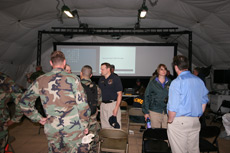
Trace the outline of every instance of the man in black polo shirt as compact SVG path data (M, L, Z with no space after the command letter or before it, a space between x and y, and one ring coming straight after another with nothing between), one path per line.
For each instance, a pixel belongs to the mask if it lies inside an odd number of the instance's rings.
M101 66L101 73L102 77L99 80L99 86L101 90L102 94L102 102L100 108L100 114L101 124L102 128L114 128L110 125L109 120L109 119L112 115L117 117L117 121L119 124L121 129L121 116L120 105L122 98L122 91L123 89L122 84L120 78L116 75L112 74L110 70L110 64L108 63L102 63Z

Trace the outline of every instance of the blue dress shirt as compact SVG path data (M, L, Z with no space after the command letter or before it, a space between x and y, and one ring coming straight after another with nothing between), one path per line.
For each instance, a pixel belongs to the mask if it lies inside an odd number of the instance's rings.
M195 117L199 117L203 114L202 109L202 104L206 104L209 100L207 95L209 91L207 89L204 84L204 83L201 79L194 75L189 71L184 71L174 80L173 80L170 86L169 91L169 98L167 108L168 111L176 112L176 117L183 116Z

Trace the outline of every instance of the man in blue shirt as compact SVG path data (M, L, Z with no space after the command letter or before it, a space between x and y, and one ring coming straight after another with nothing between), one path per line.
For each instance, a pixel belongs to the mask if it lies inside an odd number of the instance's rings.
M202 80L188 71L188 61L186 57L181 55L174 57L173 64L176 72L178 76L171 84L169 90L169 98L167 107L168 115L168 136L171 147L173 153L200 153L199 148L199 137L200 125L199 118L203 113L205 111L206 105L208 101L208 91L204 84Z

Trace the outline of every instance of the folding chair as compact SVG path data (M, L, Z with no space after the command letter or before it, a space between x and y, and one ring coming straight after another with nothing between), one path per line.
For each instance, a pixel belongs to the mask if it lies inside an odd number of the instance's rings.
M39 136L41 132L41 129L44 129L44 125L40 124L39 123L39 128L38 132Z
M0 152L9 153L15 153L15 152L11 144L15 139L15 137L11 136L7 136L6 138L7 140L5 141L7 141L5 146L2 148L0 148Z
M101 129L99 132L99 140L100 138L99 144L99 148L98 152L119 152L128 153L128 133L121 129Z
M227 113L230 113L230 101L224 100L223 99L222 103L218 109L216 113L213 113L216 115L212 118L214 119L210 122L212 123L214 120L214 122L218 121L222 122L222 116Z
M139 108L133 107L129 109L129 114L128 112L129 116L128 127L128 132L129 130L131 125L138 126L145 126L146 124L144 120L144 113L142 112L142 108ZM137 120L133 121L132 117L135 118L137 118Z
M207 126L203 128L201 128L200 135L200 139L199 144L200 152L215 152L219 153L218 142L218 140L217 139L220 133L220 128L216 126ZM206 139L207 138L212 138L215 139L211 142Z
M126 101L122 101L120 105L121 111L121 113L126 113L127 111L128 105Z
M166 141L167 139L168 141L167 133L167 129L161 128L157 128L153 129L148 129L143 133L142 146L142 153L170 153L171 151L169 145Z

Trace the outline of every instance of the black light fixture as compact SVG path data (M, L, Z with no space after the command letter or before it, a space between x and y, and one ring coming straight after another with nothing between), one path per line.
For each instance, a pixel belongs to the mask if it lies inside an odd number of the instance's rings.
M82 23L79 16L78 11L76 9L72 11L73 16L75 17L75 15L77 19L79 24L79 28L84 28L84 29L88 28L88 24L86 23Z
M141 7L138 11L139 17L140 18L142 19L146 17L148 10L147 6L146 5L146 0L143 0L142 6Z
M61 9L62 9L62 13L63 12L70 18L75 18L76 17L78 21L79 25L79 27L84 29L88 28L88 24L84 23L81 22L77 9L76 9L72 11L70 9L67 5L66 6L63 0L62 0L64 5L63 5Z
M64 12L68 17L73 18L74 16L75 15L71 12L69 7L65 5L63 5L62 8L62 12Z
M146 0L143 0L142 6L141 7L138 11L137 20L137 24L136 22L134 28L136 29L140 28L140 24L141 20L139 19L144 19L146 16L148 11L148 7L146 5ZM148 0L150 5L150 6L154 7L156 4L157 6L158 0Z
M119 33L115 33L111 34L111 37L114 39L119 40L121 38L121 34Z
M140 25L139 21L135 24L134 28L137 29L141 28L140 27Z

